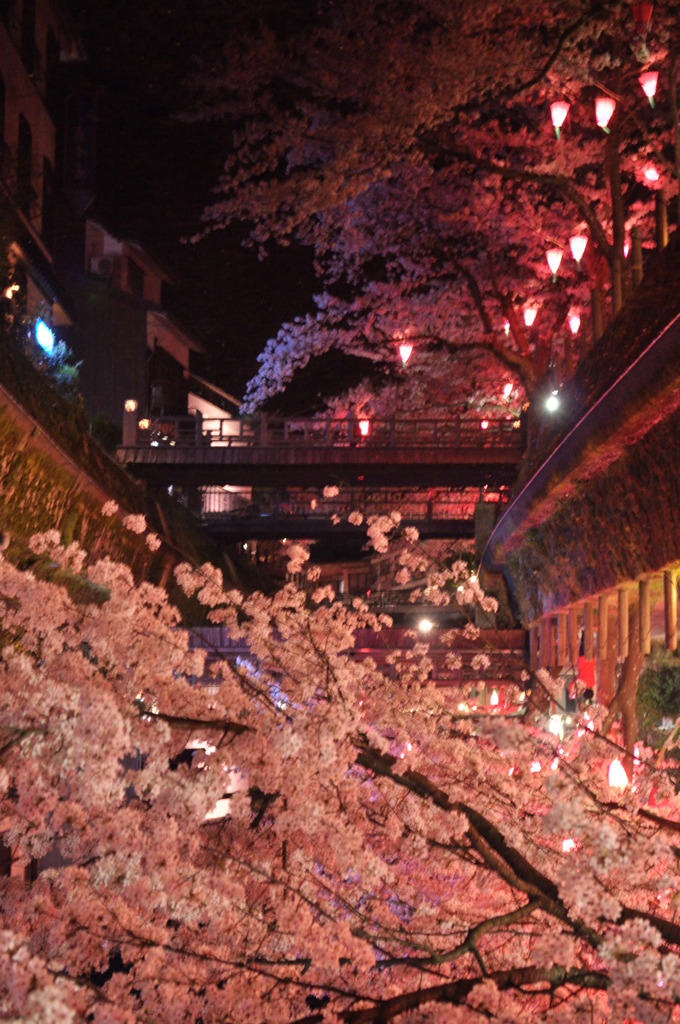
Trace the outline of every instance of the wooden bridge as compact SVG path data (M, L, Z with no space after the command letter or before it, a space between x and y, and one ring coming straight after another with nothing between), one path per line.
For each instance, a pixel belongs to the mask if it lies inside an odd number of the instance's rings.
M433 487L506 486L514 481L525 448L519 420L484 418L480 416L452 415L445 420L388 418L368 419L317 417L312 419L261 417L240 420L193 417L164 417L136 422L136 412L126 417L123 441L116 458L134 475L155 486L188 486L233 485L275 487L309 485Z

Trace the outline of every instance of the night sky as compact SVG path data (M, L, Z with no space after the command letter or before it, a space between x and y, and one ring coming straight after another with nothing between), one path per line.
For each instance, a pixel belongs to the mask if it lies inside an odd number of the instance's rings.
M169 310L208 348L210 355L197 369L239 397L257 367L256 357L281 322L309 309L314 280L308 254L281 250L263 262L239 244L246 230L239 226L217 232L196 244L183 244L182 239L200 229L202 208L208 203L229 145L229 132L225 125L190 125L173 116L187 104L181 83L197 57L209 59L238 14L239 0L223 3L206 0L160 4L155 0L133 3L128 0L101 0L96 5L70 0L71 16L84 41L89 57L86 73L94 93L98 123L96 165L98 196L90 215L99 216L112 232L140 242L172 275L174 286L164 298ZM257 5L251 0L244 6L251 11Z

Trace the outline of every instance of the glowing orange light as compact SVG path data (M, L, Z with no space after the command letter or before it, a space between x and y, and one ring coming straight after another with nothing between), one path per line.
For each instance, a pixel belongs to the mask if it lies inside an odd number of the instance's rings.
M579 235L575 235L569 238L570 249L573 257L578 264L583 256L587 245L588 240L586 236Z
M523 314L526 327L531 327L534 323L536 319L538 311L536 307L526 307Z
M616 105L616 101L611 97L605 96L601 96L596 98L595 104L597 125L609 133L608 125L613 115Z
M550 110L552 123L555 129L557 139L560 140L560 130L565 121L571 105L565 101L556 101L551 104Z
M642 74L638 77L638 81L643 91L647 97L652 107L654 106L654 98L656 93L658 81L658 72L654 71L649 71Z
M629 784L628 776L624 767L619 759L614 759L609 766L608 775L608 780L609 784L612 789L622 790L626 789Z

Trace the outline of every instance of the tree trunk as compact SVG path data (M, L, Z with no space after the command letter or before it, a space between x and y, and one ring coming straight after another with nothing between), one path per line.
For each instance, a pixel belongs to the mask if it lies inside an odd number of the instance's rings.
M625 238L625 211L622 192L619 155L618 130L615 126L607 140L607 156L612 214L613 240L611 255L609 260L612 291L612 311L615 316L623 304L623 250Z
M622 725L623 741L626 753L623 763L629 778L632 779L635 744L638 738L638 725L636 708L638 684L641 670L644 662L644 654L640 651L639 636L639 617L637 603L631 602L628 618L629 624L629 654L624 660L616 694L610 704L608 713L602 726L602 733L607 734L620 715Z

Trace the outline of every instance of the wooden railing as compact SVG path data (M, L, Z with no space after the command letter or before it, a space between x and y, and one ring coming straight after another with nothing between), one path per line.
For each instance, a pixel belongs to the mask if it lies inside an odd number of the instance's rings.
M519 420L486 418L479 416L453 415L445 419L401 419L396 417L368 419L317 417L310 419L263 416L257 418L235 419L212 419L188 416L174 417L164 416L142 421L126 432L123 447L172 446L195 447L206 446L270 448L280 446L327 448L358 446L377 448L427 447L462 448L498 448L522 450L524 439Z

